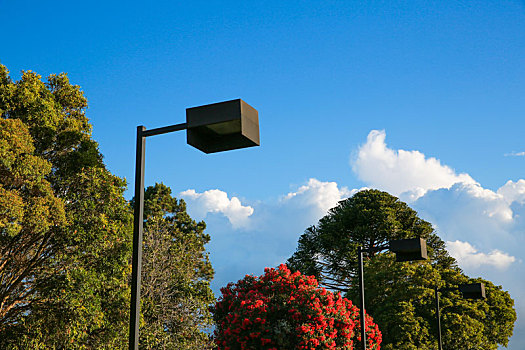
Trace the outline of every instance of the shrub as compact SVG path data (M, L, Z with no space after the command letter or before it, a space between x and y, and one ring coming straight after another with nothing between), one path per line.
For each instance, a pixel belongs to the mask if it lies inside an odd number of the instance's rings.
M229 283L226 287L221 289L222 294L213 309L216 326L214 337L219 350L258 349L264 350L297 349L354 349L360 342L360 332L359 311L351 301L318 286L317 280L312 276L305 276L298 272L293 273L284 265L280 265L278 269L266 268L264 274L259 277L249 275L235 283ZM366 320L368 350L380 350L381 332L368 314Z

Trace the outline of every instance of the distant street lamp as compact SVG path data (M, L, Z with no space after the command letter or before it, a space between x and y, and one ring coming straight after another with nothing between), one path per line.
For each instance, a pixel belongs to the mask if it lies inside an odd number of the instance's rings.
M435 287L435 298L436 314L438 334L438 349L443 350L442 345L441 327L440 318L439 292L448 291L455 291L459 290L464 298L469 299L486 299L484 283L475 283L473 284L462 284L456 287L439 288Z
M135 189L134 223L133 244L130 315L129 336L129 350L138 350L139 336L140 302L141 270L143 230L144 186L145 142L147 137L182 130L187 130L187 143L205 153L212 153L260 145L259 134L258 111L240 99L201 106L186 109L186 123L179 124L148 130L143 126L137 126Z
M388 249L396 254L396 261L399 262L419 260L426 260L427 256L426 241L421 238L413 238L413 239L391 240L388 245L377 247L373 247L366 249L360 246L358 248L358 260L359 286L361 306L360 310L361 330L362 350L366 350L366 336L365 315L364 280L363 257L363 252L371 253L373 252L377 252Z

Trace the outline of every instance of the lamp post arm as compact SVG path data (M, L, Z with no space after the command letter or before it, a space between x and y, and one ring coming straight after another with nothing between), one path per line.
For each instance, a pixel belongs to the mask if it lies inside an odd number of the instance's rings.
M366 248L360 247L358 248L362 251L360 252L373 253L378 252L389 249L389 244L387 244L383 245L374 247Z
M145 137L163 134L187 129L187 123L179 123L181 124L177 124L169 126L152 129L147 130L143 129L142 135Z

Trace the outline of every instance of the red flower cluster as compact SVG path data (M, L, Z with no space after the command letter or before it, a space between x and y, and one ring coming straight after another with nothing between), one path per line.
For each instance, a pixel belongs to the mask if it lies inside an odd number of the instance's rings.
M216 322L215 340L219 350L259 349L264 350L318 349L344 349L351 350L360 339L359 332L360 326L358 309L348 300L323 288L319 288L317 280L312 276L305 276L298 272L293 273L284 265L280 265L278 269L266 268L264 276L256 277L248 275L235 284L231 283L221 290L222 294L214 308L214 318ZM366 323L368 350L380 350L381 334L371 317L367 316Z

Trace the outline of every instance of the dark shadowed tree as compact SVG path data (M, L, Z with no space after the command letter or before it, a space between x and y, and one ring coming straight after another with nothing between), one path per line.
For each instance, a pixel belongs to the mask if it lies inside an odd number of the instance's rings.
M401 349L437 349L437 333L434 306L434 287L451 287L463 283L484 282L487 289L487 299L483 301L464 300L457 292L444 292L441 297L442 311L442 325L445 348L461 349L497 349L498 345L507 345L516 319L514 304L508 292L486 280L469 278L459 269L454 258L450 257L445 248L445 244L435 233L430 223L418 218L417 213L397 198L385 192L374 190L366 190L357 193L352 197L342 201L314 226L308 228L300 238L297 250L288 261L289 266L306 274L316 275L321 284L333 289L346 292L349 298L358 304L357 273L357 246L368 248L384 246L389 240L420 237L427 241L429 257L428 262L396 263L393 254L386 252L369 254L365 259L365 270L366 310L373 317L383 334L382 348L388 350Z
M204 246L211 238L204 232L205 226L204 222L194 222L187 213L184 201L171 197L171 190L163 184L157 184L146 189L145 196L144 246L143 253L142 309L144 323L141 332L140 344L148 349L201 350L212 348L209 337L212 320L209 308L214 301L213 293L210 288L210 283L214 273Z

